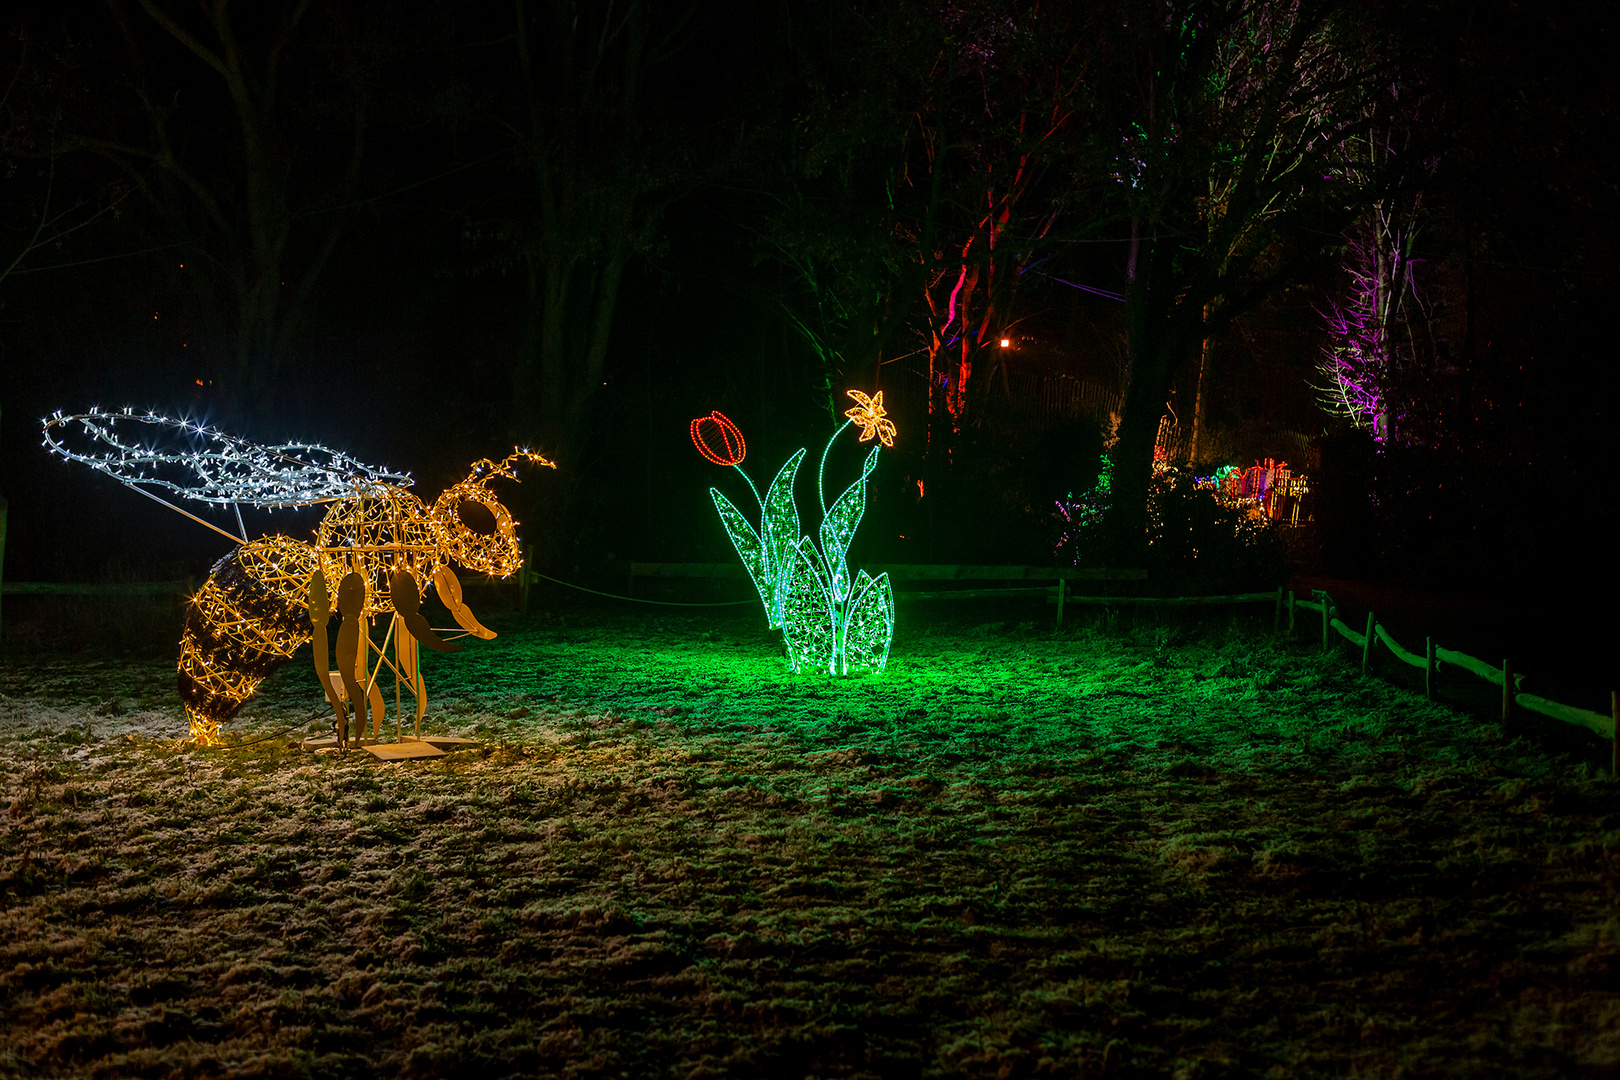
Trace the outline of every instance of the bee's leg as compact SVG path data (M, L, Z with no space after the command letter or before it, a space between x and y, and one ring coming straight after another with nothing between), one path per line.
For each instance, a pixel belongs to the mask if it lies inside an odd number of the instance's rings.
M365 597L364 579L358 574L350 572L339 585L339 608L343 615L336 643L336 657L339 675L349 704L354 710L357 737L363 737L366 699L362 681L365 677L361 667L365 658L364 640L365 636L362 613Z
M372 736L374 740L380 739L385 709L384 701L380 688L373 681L369 688L368 698L370 706L372 725Z
M420 736L420 722L425 709L425 689L421 673L417 639L405 616L396 612L394 631L395 666L402 682L412 697L415 713L413 725L413 736ZM396 683L396 720L402 732L404 714L400 689L400 683Z
M483 626L462 600L462 590L459 580L448 565L440 565L434 574L434 586L441 600L459 626L472 635L484 639L492 639L498 635Z
M369 624L362 621L356 668L356 678L364 701L356 701L355 709L357 738L364 738L367 726L367 713L368 707L372 741L380 740L385 708L384 700L376 679L370 654L374 651L380 652L369 638Z
M312 576L309 594L308 611L312 626L312 643L314 668L326 699L333 709L332 731L340 749L347 749L347 707L342 683L331 669L328 630L331 611L325 578L318 566Z
M445 642L434 632L420 612L421 590L413 575L407 570L395 571L390 580L391 599L399 619L395 628L396 634L404 630L426 647L435 651L449 653L460 651L462 646L456 643ZM452 591L451 595L460 595Z

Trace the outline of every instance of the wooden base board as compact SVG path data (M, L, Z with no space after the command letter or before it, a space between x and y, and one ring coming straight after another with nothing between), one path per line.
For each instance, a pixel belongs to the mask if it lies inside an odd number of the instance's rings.
M382 760L391 761L421 759L439 757L448 751L478 746L477 741L458 737L433 735L429 736L405 736L397 743L381 743L369 738L357 742L350 740L349 749L363 749ZM301 750L319 752L338 752L341 748L334 736L302 740L299 745Z
M338 743L335 737L329 736L318 738L306 739L300 742L299 748L306 751L332 749L339 749ZM350 748L373 745L377 740L369 738L357 741L350 740Z
M451 750L479 746L477 740L448 736L430 735L428 736L403 736L400 742L426 742L442 750Z
M425 741L367 745L362 748L382 761L396 761L425 759L445 756L445 751Z

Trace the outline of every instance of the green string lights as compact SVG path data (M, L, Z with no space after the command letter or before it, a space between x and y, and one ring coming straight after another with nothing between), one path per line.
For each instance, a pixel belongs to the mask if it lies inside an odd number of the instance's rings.
M884 670L894 630L894 597L887 573L872 577L862 569L852 579L845 558L866 506L866 480L876 468L880 447L874 446L864 460L859 477L828 506L825 495L826 464L835 441L852 424L861 427L860 443L876 437L885 447L892 447L896 429L883 410L881 392L869 398L858 390L847 392L858 404L844 414L849 418L830 436L820 460L816 491L822 515L818 543L802 531L793 488L807 450L799 449L775 476L764 498L740 466L747 449L737 426L717 411L691 422L690 433L696 447L710 461L734 468L743 476L761 509L760 529L756 529L719 489L709 489L720 519L758 590L770 627L783 629L790 668L795 672L822 671L835 675Z

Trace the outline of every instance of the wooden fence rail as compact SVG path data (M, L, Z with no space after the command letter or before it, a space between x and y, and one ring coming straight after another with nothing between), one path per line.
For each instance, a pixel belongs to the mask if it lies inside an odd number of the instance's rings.
M864 567L874 577L887 572L893 582L993 581L1024 582L1055 582L1051 585L1009 586L939 590L895 590L895 600L979 599L1042 595L1057 603L1057 625L1061 627L1066 606L1101 604L1141 604L1146 598L1070 596L1070 582L1085 581L1125 582L1147 580L1147 570L1136 568L1070 567L970 564L883 564ZM740 563L653 563L631 562L628 567L629 589L633 592L636 578L682 579L749 579L746 569ZM532 572L520 571L520 597L525 610Z
M1426 640L1425 654L1418 654L1403 648L1369 611L1367 632L1357 632L1339 619L1331 596L1319 590L1314 593L1316 600L1299 599L1290 591L1288 598L1289 626L1293 626L1293 609L1303 608L1320 613L1323 620L1323 649L1328 647L1330 629L1362 649L1364 672L1368 664L1373 635L1402 663L1425 670L1425 693L1432 699L1440 664L1459 668L1487 682L1502 688L1502 728L1505 733L1510 729L1515 708L1522 708L1586 729L1611 742L1611 771L1620 777L1620 692L1611 692L1611 710L1609 714L1572 706L1520 691L1524 675L1513 670L1511 660L1505 659L1500 668L1463 652L1436 645L1431 637Z
M1361 649L1363 672L1368 668L1375 639L1402 663L1425 670L1425 692L1432 699L1440 664L1451 665L1502 688L1502 728L1508 731L1515 708L1523 708L1588 730L1611 741L1611 768L1620 776L1620 692L1611 692L1610 715L1565 704L1520 691L1524 675L1514 672L1509 659L1499 668L1463 652L1438 646L1428 637L1423 655L1403 648L1369 611L1366 629L1360 632L1343 622L1330 595L1317 589L1310 600L1296 597L1292 590L1186 597L1069 596L1069 581L1145 581L1148 572L1138 569L1007 566L955 564L896 564L872 568L873 573L887 572L896 580L942 581L955 580L1056 581L1055 585L985 589L896 591L896 599L960 599L1045 594L1058 604L1057 623L1061 626L1065 604L1123 607L1181 607L1268 602L1275 603L1274 627L1280 630L1285 611L1288 631L1294 631L1296 610L1303 609L1320 614L1322 648L1330 648L1330 630ZM5 582L0 577L0 595L117 596L190 593L196 587L189 581L90 583ZM747 575L739 564L631 563L630 577L738 579ZM525 609L531 574L526 569L519 572L518 583ZM0 501L0 545L4 536L4 503Z
M0 582L0 595L117 596L172 593L184 596L195 589L194 583L183 580L160 582L77 583L31 582Z
M0 579L0 596L125 596L170 594L181 597L188 596L196 590L195 581L86 583L27 582L6 582Z
M864 567L872 577L886 572L895 580L1037 580L1041 581L1078 580L1134 581L1146 580L1148 574L1145 569L1123 568L961 564L881 564ZM627 573L631 578L715 578L748 579L748 572L741 563L660 563L630 562Z

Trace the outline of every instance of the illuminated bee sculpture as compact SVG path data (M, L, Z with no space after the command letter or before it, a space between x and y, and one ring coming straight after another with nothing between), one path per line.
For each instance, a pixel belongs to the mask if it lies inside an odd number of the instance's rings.
M462 647L431 629L418 609L430 582L466 637L494 638L466 606L452 564L501 578L521 568L521 552L512 517L488 486L496 478L514 479L519 460L554 468L556 464L533 452L517 451L502 461L480 460L466 477L428 504L409 491L410 476L379 469L318 445L291 443L265 448L200 425L147 413L94 411L71 415L56 414L44 422L45 446L67 459L82 462L232 540L237 546L213 566L207 581L188 604L180 646L178 686L196 742L206 745L219 742L220 728L303 643L315 641L314 667L334 714L336 745L348 746L348 713L352 707L359 737L369 710L373 737L379 734L384 706L376 678L386 663L402 686L411 692L418 722L426 705L415 644L447 653ZM238 507L285 508L329 503L311 544L278 534L248 541ZM154 494L153 487L189 500L233 508L241 535L233 535ZM337 671L330 670L327 633L333 589L343 621L337 639ZM380 616L390 617L381 647L371 642L369 623Z

